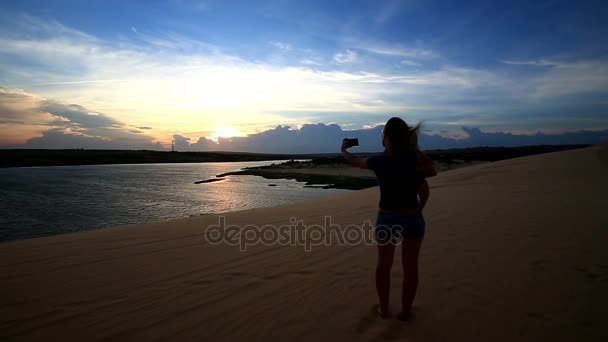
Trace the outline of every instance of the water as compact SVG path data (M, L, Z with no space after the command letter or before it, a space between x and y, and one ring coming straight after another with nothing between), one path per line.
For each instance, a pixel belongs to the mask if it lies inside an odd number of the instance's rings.
M214 213L285 204L348 191L336 189L319 189L303 188L304 184L293 180L269 179L248 175L229 176L224 181L194 185L194 181L214 178L216 174L238 170L244 167L267 165L277 161L257 162L201 163L114 165L74 166L14 168L0 169L0 241L27 238L90 229L170 219L210 213ZM273 188L267 184L277 184Z

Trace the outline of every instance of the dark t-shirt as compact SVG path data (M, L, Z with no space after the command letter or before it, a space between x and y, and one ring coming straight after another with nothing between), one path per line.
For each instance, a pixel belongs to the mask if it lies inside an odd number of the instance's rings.
M419 206L419 201L417 195L417 189L420 183L427 181L416 173L417 154L413 153L409 153L402 157L395 157L383 155L373 156L367 158L367 164L369 169L375 172L377 178L380 186L380 208L386 210L399 210L415 208Z

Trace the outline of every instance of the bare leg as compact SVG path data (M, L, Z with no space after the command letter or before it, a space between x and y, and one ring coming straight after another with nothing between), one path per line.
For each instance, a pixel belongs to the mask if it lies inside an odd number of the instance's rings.
M381 314L388 315L389 307L390 285L391 266L392 266L394 255L395 245L391 243L383 245L378 244L378 261L376 271L376 284L380 305Z
M404 277L403 283L402 304L403 310L400 319L406 320L411 314L411 308L416 294L418 283L418 261L420 249L422 241L420 240L403 240L402 257Z

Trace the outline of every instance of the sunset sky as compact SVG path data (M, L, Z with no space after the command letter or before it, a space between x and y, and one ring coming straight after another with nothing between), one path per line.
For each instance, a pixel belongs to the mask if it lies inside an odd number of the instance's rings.
M349 130L367 131L397 114L409 122L424 121L425 133L457 141L470 137L471 127L487 133L512 135L535 134L552 135L583 130L598 139L608 128L608 8L604 1L471 1L200 1L178 0L152 1L20 1L0 1L0 148L25 147L52 148L169 148L173 138L184 149L246 148L228 144L230 137L272 136L289 126L287 137L314 139L314 134L306 135L302 128L322 134L349 135Z

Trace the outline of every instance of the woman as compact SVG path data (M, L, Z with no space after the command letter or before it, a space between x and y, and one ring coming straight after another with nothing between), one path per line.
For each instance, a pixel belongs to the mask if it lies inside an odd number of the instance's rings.
M421 212L429 198L429 190L425 178L434 176L436 173L432 165L432 160L420 151L417 144L417 133L419 126L411 128L401 118L393 117L385 125L382 136L382 142L385 149L382 155L365 158L352 156L342 144L342 153L354 166L374 170L380 185L380 201L375 230L375 236L378 243L378 261L376 271L376 285L380 303L378 309L381 318L389 317L390 276L396 242L402 241L402 257L404 276L402 292L402 312L398 314L398 320L407 321L413 316L411 310L418 283L418 257L425 230L425 222Z

